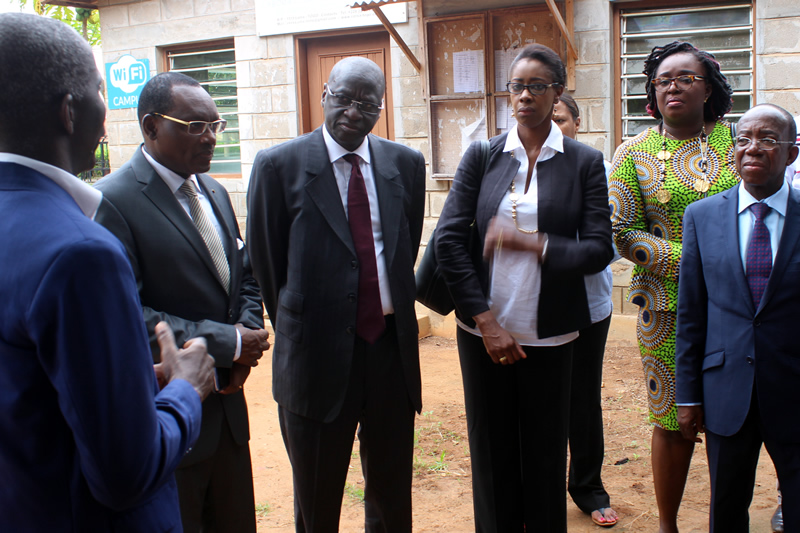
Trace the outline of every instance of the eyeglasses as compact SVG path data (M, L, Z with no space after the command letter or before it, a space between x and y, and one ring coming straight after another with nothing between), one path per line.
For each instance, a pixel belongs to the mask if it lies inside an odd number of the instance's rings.
M203 135L208 130L215 134L221 133L226 129L227 122L224 118L213 122L201 121L191 121L189 122L169 116L159 113L151 113L154 115L187 126L188 133L192 135Z
M365 115L378 115L383 108L383 102L379 105L374 103L357 101L346 96L335 94L326 86L325 90L328 97L328 101L335 107L340 108L349 108L355 104L358 110Z
M532 96L543 95L549 87L557 87L562 85L556 82L548 84L535 83L533 84L524 84L516 82L507 82L507 91L513 94L521 94L526 88Z
M734 140L737 147L740 148L748 148L754 142L758 148L765 151L771 151L777 148L781 144L787 144L794 145L795 141L780 141L775 139L769 138L754 139L743 136L737 136Z
M652 79L651 83L658 92L666 92L672 84L674 82L678 90L684 91L690 89L695 80L705 80L705 76L697 75L683 75L676 77L657 77Z

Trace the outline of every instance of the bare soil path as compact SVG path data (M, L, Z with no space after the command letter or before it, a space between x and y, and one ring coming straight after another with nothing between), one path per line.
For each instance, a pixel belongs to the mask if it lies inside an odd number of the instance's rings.
M431 336L421 341L421 354L424 408L416 423L417 443L414 468L414 532L473 532L469 451L461 379L455 341ZM650 455L650 426L647 420L646 396L638 350L635 346L608 346L605 357L603 395L606 449L604 481L614 507L622 517L614 532L658 532L657 509L652 485ZM246 386L250 417L256 501L259 508L258 533L290 533L294 531L291 469L279 431L276 404L272 398L270 366L267 353L265 363L254 369ZM679 519L682 533L707 532L709 488L705 446L700 444L696 449ZM775 473L766 451L762 450L754 499L751 509L751 532L770 533L769 521L776 504ZM356 442L344 497L340 530L344 532L363 531L363 482ZM569 531L578 533L602 531L590 519L569 503Z

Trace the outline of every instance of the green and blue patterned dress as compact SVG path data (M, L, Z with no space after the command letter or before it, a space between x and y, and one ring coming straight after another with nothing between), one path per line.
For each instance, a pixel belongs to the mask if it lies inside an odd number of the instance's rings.
M705 194L694 189L696 181L703 176L701 139L676 140L663 136L655 129L649 129L619 146L614 157L609 185L609 195L612 208L612 226L619 254L635 263L627 299L640 307L637 328L637 337L641 353L649 399L650 421L666 430L678 431L675 401L675 338L679 267L682 249L682 222L685 209L692 202L728 189L741 180L735 167L731 125L725 121L718 121L709 136L706 153L709 188ZM665 160L659 159L658 154L665 146L672 156Z

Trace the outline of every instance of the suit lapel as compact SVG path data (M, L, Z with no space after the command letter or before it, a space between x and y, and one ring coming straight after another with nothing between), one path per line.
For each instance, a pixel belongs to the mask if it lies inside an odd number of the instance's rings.
M385 154L383 145L381 140L370 134L370 147L372 162L372 168L378 197L385 258L385 262L388 268L392 265L397 247L403 202L404 187L398 181L399 172L397 168Z
M306 170L308 181L305 187L307 192L320 211L323 217L336 234L352 253L356 254L347 219L341 199L340 191L337 186L333 170L324 141L321 129L316 129L309 138Z
M513 157L512 152L501 152L498 154L499 162L490 164L487 174L479 177L480 183L480 192L487 191L486 200L483 207L479 206L477 212L480 216L479 227L488 228L489 221L497 212L499 205L509 188L520 167L520 161ZM480 161L478 157L475 171L482 174L484 170L480 165Z
M153 204L181 233L222 287L218 273L207 247L195 225L164 181L156 172L138 149L131 160L131 165L137 180L143 185L142 192Z
M783 276L791 258L794 256L796 246L800 237L800 192L790 187L783 230L779 242L778 249L771 273L759 308L763 308L773 295L777 287L781 285Z
M723 230L724 240L724 248L723 252L727 263L731 266L737 293L741 295L751 313L756 314L749 285L747 281L740 253L738 222L738 186L720 193L725 200L720 205L719 221L726 221L729 225L727 230Z

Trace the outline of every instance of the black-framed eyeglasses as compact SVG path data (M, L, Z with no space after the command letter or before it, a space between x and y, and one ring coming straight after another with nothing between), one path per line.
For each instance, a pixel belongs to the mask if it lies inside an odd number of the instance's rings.
M340 108L349 108L355 104L358 110L365 115L378 115L384 107L384 102L382 101L380 105L369 102L363 102L355 100L346 96L337 94L333 92L326 86L325 89L329 102L335 107Z
M549 87L558 87L562 84L555 82L548 84L537 83L531 84L525 84L517 82L508 82L506 86L509 93L516 94L521 94L526 88L530 94L536 96L544 94Z
M787 144L794 145L795 141L780 141L775 139L769 138L754 139L746 136L737 136L734 140L737 147L740 148L747 148L754 142L759 149L766 151L771 151L777 148L781 144Z
M202 135L209 129L214 134L221 133L225 130L227 123L226 119L221 119L212 122L202 121L186 121L162 114L153 112L153 115L187 126L188 133L192 135Z
M705 80L705 76L697 75L681 75L683 76L671 77L657 77L652 79L651 82L657 92L666 92L673 83L675 83L677 89L683 91L687 90L691 88L695 80Z

